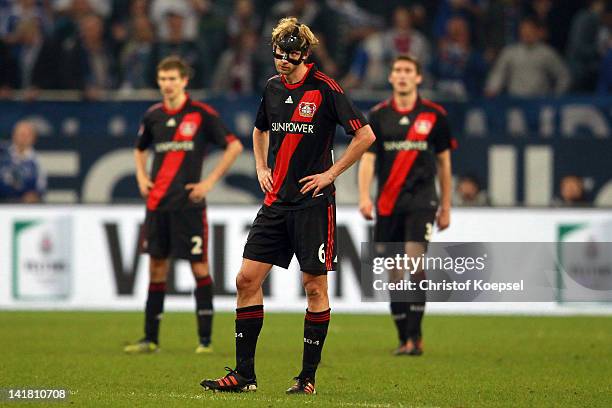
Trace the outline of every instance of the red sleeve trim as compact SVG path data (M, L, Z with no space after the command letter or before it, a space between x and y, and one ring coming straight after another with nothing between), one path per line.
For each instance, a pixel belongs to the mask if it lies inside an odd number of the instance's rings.
M205 103L197 101L193 101L193 105L194 105L201 108L209 114L219 117L219 115L217 111L211 106Z
M229 145L230 143L240 140L233 134L229 134L225 136L226 143Z
M447 115L447 112L442 106L431 101L426 99L422 99L422 103L427 106L433 108L439 112L445 115Z
M315 72L314 77L318 79L323 81L329 85L331 89L342 94L344 93L343 89L339 86L337 82L328 76L319 71Z

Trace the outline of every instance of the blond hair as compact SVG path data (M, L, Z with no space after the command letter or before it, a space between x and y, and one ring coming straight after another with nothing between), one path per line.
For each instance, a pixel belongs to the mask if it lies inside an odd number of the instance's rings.
M298 27L298 34L301 41L300 48L315 48L319 43L319 41L308 26L304 24L299 23L296 17L287 17L281 19L273 30L271 42L273 45L277 43L283 38L292 34L295 28Z

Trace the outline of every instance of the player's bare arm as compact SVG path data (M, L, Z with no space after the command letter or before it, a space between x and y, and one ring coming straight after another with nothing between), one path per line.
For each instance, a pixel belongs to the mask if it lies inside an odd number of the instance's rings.
M198 183L192 183L186 184L185 188L191 191L189 195L191 201L198 202L205 198L207 194L211 191L214 186L229 169L243 150L242 143L237 139L228 144L220 160L208 176L203 180Z
M147 198L152 187L153 187L153 183L150 179L148 175L146 170L146 166L148 155L148 151L144 150L134 149L134 156L136 169L136 173L137 181L140 193L142 197Z
M373 204L370 193L372 181L374 176L374 169L376 158L376 154L369 152L365 152L362 156L360 160L358 172L359 205L359 209L361 213L366 220L373 220Z
M359 159L367 150L376 138L370 126L366 125L357 130L354 137L348 147L346 151L339 160L326 171L321 173L304 177L299 182L304 184L299 192L304 194L314 189L313 196L315 196L323 189L329 185L341 174Z
M451 194L451 186L452 182L451 169L451 162L450 149L449 149L437 154L437 162L438 176L440 187L440 206L436 218L436 223L440 231L446 229L450 224Z
M255 127L253 131L253 147L256 164L256 170L259 183L261 188L264 193L271 192L273 188L272 172L267 163L267 155L269 144L269 131L262 131Z

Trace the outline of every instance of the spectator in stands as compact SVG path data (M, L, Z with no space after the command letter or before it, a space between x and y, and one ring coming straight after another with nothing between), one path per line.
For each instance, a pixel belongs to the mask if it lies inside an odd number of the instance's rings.
M584 9L577 13L571 24L567 52L567 58L573 81L573 89L578 92L584 92L593 91L596 87L598 74L602 57L598 48L598 42L600 30L602 26L602 19L605 9L605 0L593 0L588 8Z
M599 95L608 95L612 94L612 5L608 5L603 19L605 28L604 27L602 38L602 44L603 56L599 71L599 78L597 90Z
M104 0L100 2L92 0L58 0L54 5L55 14L54 31L54 38L63 46L68 46L73 42L77 40L79 33L79 22L85 17L92 14L102 16L104 12L108 13L111 9L107 9L109 2Z
M0 36L0 99L11 97L13 89L16 87L17 79L16 80L17 73L17 68L10 49L4 42Z
M384 28L384 19L377 15L371 13L358 5L355 0L326 0L325 4L328 10L334 10L329 15L334 21L334 34L326 37L326 46L330 54L334 56L335 62L338 68L338 75L344 75L350 64L356 46L372 34Z
M88 11L96 14L104 19L110 17L112 10L113 4L113 0L54 0L54 6L57 11L61 11L76 7L80 9L88 10Z
M164 42L171 41L171 37L176 36L176 33L170 33L171 28L167 23L167 17L169 14L183 17L182 27L184 31L180 36L186 41L196 41L197 37L197 29L198 19L205 7L205 0L152 0L151 6L151 18L158 30L157 34L160 41Z
M603 40L603 47L604 53L599 70L599 80L597 84L597 93L601 95L612 95L612 35L611 35ZM612 6L606 14L607 25L612 28L612 10ZM612 34L612 30L611 28L610 33Z
M152 88L155 86L155 60L156 56L155 49L155 36L153 27L151 22L146 15L141 15L133 17L129 31L131 34L120 55L121 84L120 88L124 90Z
M198 24L198 31L197 44L200 51L200 59L206 63L201 64L201 76L203 81L202 85L206 88L212 87L212 79L221 54L227 46L226 29L227 13L222 4L209 0L205 0L203 4L204 6L201 10L201 14Z
M553 205L560 206L577 207L590 205L585 198L585 192L583 179L576 175L568 175L561 178L559 190L560 197L554 200L553 201Z
M116 82L115 75L116 69L115 62L103 37L103 23L102 18L94 14L89 14L79 19L79 37L77 41L69 41L66 45L66 56L63 71L65 75L65 87L69 89L75 89L84 90L84 98L94 100L102 98L106 90L113 88Z
M116 3L114 5L110 19L110 32L114 47L119 50L123 50L127 42L134 39L134 21L140 18L141 22L143 17L149 19L149 0L130 0Z
M16 202L31 203L40 202L46 189L46 177L41 167L34 150L34 146L36 139L36 132L34 126L27 121L20 121L14 126L12 136L12 144L8 146L0 146L0 202Z
M476 177L471 175L464 175L459 178L453 200L453 205L462 206L486 206L490 205L486 191L481 190L481 185Z
M600 68L598 84L597 89L597 93L602 96L608 95L612 95L612 43L603 58L601 64Z
M521 0L507 0L505 1L497 1L491 2L485 10L483 17L483 39L482 43L485 58L488 63L492 63L506 45L516 42L518 30L522 16Z
M172 55L179 56L186 61L189 66L193 67L195 76L190 79L190 87L195 88L200 88L202 84L201 62L197 45L194 41L188 39L184 26L188 19L182 12L177 10L168 11L165 18L165 24L167 28L168 36L166 40L162 41L158 44L158 52L156 64L165 58Z
M40 89L58 89L60 85L60 71L58 61L61 57L61 50L50 37L45 39L38 19L21 19L15 33L15 43L13 47L13 52L14 58L17 64L17 83L19 88L25 90L25 98L29 100L34 99L38 96Z
M459 16L464 18L468 24L472 38L477 38L477 29L481 24L486 2L483 0L440 0L438 6L434 22L433 32L434 38L439 39L445 35L448 22L451 18Z
M487 96L492 97L504 92L514 97L536 97L562 94L567 90L570 84L570 76L565 64L558 54L549 46L542 42L542 29L537 21L532 18L526 18L521 21L519 34L521 42L506 46L502 51L487 79L486 92Z
M33 19L37 20L45 35L51 34L53 29L52 18L52 11L49 6L49 2L42 2L35 0L17 0L10 1L4 5L0 5L0 37L4 38L7 43L12 43L16 40L15 35L17 28L22 20L29 20Z
M404 54L413 56L418 60L422 62L422 66L428 66L430 58L430 46L424 35L412 28L412 18L409 8L401 6L394 10L393 17L393 25L391 29L374 34L367 38L358 49L348 74L343 80L343 85L347 88L376 89L384 89L388 87L388 70L391 62L396 55Z
M544 40L556 50L560 54L565 54L569 27L572 19L578 9L583 6L580 4L584 1L563 2L550 0L533 0L525 3L524 11L524 15L531 16L537 20L545 30L545 36Z
M435 79L435 89L442 95L458 98L473 97L481 95L487 68L486 62L481 54L472 47L469 28L464 18L457 16L449 19L446 35L440 40L437 53L432 64L431 72Z
M241 94L250 94L256 91L256 85L259 72L263 64L258 59L258 55L257 51L259 38L256 32L247 28L238 36L232 46L222 53L212 81L212 90L219 92L223 91Z
M248 30L256 32L259 32L261 28L261 18L256 14L254 0L235 0L232 14L227 18L227 35L231 45L239 39L244 30Z

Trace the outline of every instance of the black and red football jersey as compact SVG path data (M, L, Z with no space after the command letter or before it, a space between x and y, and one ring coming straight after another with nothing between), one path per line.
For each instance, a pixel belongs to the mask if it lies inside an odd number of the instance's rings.
M184 188L186 184L200 182L203 162L207 147L211 144L224 148L236 138L223 124L217 112L209 105L188 98L182 106L175 110L170 110L161 103L153 105L145 114L142 120L135 147L140 150L151 148L154 154L153 163L150 177L154 184L146 203L148 210L180 210L188 208L196 208L205 206L205 200L194 204L188 197L190 192Z
M392 98L377 105L369 112L369 121L377 138L368 151L376 154L376 174L378 182L378 193L376 207L378 216L386 216L418 209L436 209L439 203L435 185L435 179L437 172L437 154L456 147L456 141L451 135L445 111L441 106L419 97L412 110L401 110L397 108Z
M273 77L267 83L257 115L255 125L260 131L269 131L268 166L273 170L273 191L265 194L264 205L288 209L305 207L315 202L312 197L312 190L306 194L299 193L302 186L299 182L303 177L324 172L333 165L333 150L336 125L341 125L348 134L353 135L356 131L368 123L361 112L355 108L340 86L332 79L318 70L313 64L307 64L308 70L301 82L289 85L281 74ZM333 184L324 189L318 196L325 197L333 193L334 188Z

